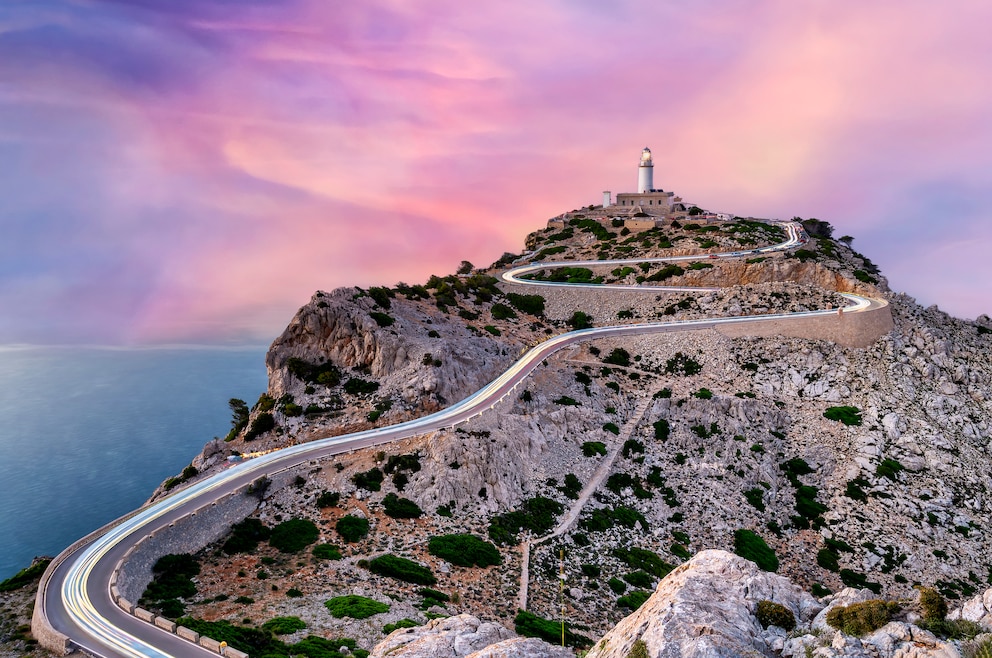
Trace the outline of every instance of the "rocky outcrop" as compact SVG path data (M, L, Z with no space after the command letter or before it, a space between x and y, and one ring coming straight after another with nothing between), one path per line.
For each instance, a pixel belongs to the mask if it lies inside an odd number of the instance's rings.
M965 602L963 606L951 612L948 616L951 619L964 619L978 623L987 629L992 630L992 587L984 592L984 594L977 595Z
M787 607L801 623L807 623L822 608L815 599L784 577L762 571L752 562L724 551L709 550L701 552L662 580L655 592L637 611L623 620L600 640L588 654L586 658L627 658L637 640L644 641L649 656L690 658L694 657L760 655L772 656L784 646L785 634L781 629L763 630L754 613L760 600L769 600Z
M534 638L521 638L499 624L482 621L476 617L466 614L434 620L423 626L396 630L376 645L371 654L370 658L471 658L566 658L572 656L571 652Z

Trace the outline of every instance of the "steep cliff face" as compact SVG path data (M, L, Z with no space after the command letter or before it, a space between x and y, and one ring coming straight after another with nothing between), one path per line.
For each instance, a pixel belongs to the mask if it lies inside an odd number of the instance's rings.
M388 306L379 306L373 298L354 288L342 288L329 293L317 292L309 303L301 308L285 330L272 344L266 358L270 381L269 392L274 398L289 394L305 400L307 383L287 367L291 358L315 365L331 364L344 373L355 372L379 381L387 378L390 391L398 393L407 404L414 406L430 400L442 406L475 391L512 363L514 340L497 341L492 335L468 330L465 323L445 317L435 306L400 297L391 299Z

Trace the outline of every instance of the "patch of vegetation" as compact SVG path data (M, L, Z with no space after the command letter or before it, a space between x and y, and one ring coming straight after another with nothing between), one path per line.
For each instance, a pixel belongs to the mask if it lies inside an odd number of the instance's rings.
M517 310L521 312L536 316L543 316L545 305L545 300L543 296L539 295L527 295L515 293L507 293L506 298L511 305Z
M763 502L763 497L764 493L762 489L758 487L754 487L743 492L745 498L749 504L759 511L765 511L765 506Z
M652 424L655 439L665 442L670 436L670 423L664 419L660 419Z
M38 561L30 566L19 571L13 576L0 582L0 592L8 592L16 590L31 584L41 576L47 568L52 559L45 558Z
M559 398L552 401L556 404L564 406L581 406L581 404L573 398L564 395Z
M653 583L652 576L643 571L636 571L624 575L623 579L627 582L635 587L643 588L646 589L651 587Z
M472 534L449 534L430 538L428 545L428 552L432 555L439 557L455 565L465 567L485 567L502 564L502 557L494 544Z
M369 532L370 525L367 519L351 515L347 515L337 520L335 528L338 533L346 542L353 543L357 542L366 536Z
M339 560L343 557L339 547L335 545L325 543L314 546L312 553L315 558L331 560Z
M352 482L358 487L370 491L380 491L382 483L384 479L384 473L378 468L374 467L368 471L356 473L352 476Z
M631 438L625 441L622 448L622 456L625 458L629 458L633 453L643 454L645 450L645 447L643 443L636 439Z
M343 390L350 395L358 396L361 395L370 395L378 390L380 386L378 382L364 380L357 377L352 377L344 385Z
M396 319L385 313L375 311L371 311L370 316L376 323L380 327L387 327L393 325Z
M384 510L387 515L393 518L400 519L406 519L419 518L424 513L414 501L396 496L394 493L388 493L383 500Z
M296 553L317 540L319 536L319 531L316 525L310 520L296 518L283 522L272 528L269 539L269 544L281 552L286 553Z
M387 635L398 629L407 628L412 628L420 626L421 624L408 618L404 618L394 622L388 623L383 626L383 633Z
M589 638L577 633L573 632L567 622L563 626L561 622L545 619L524 610L519 610L514 620L514 628L518 634L527 637L536 637L553 644L560 644L564 634L564 641L567 646L578 648L588 647L592 643Z
M263 434L274 429L276 425L274 416L271 412L266 411L261 413L252 421L250 426L244 437L245 442L251 441Z
M760 535L748 529L739 529L734 532L734 552L744 558L752 561L763 570L771 572L777 571L779 564L777 556Z
M695 398L706 400L712 399L713 395L712 391L707 388L700 388L699 390L692 394Z
M628 609L632 611L637 610L650 597L650 593L643 590L636 590L619 597L616 602L617 607Z
M767 629L770 626L776 626L783 629L788 632L795 628L796 624L794 613L788 608L781 604L766 600L762 600L758 602L756 613L756 617L762 627Z
M340 493L338 492L325 491L317 498L316 503L317 507L322 509L332 507L337 507L340 500Z
M374 615L388 612L390 608L389 604L382 603L369 598L357 595L347 595L332 598L324 603L333 617L340 618L364 619Z
M828 625L849 635L859 637L872 632L887 624L890 620L894 605L878 599L874 599L860 603L856 603L846 606L838 606L827 612L826 620Z
M229 442L233 440L247 427L249 420L249 409L245 401L237 398L230 398L228 404L232 414L232 428L226 436L225 441Z
M587 329L592 327L593 317L584 312L576 310L567 322L567 324L575 330Z
M175 618L184 614L185 606L179 599L188 599L196 594L197 588L192 579L200 573L201 568L198 560L190 554L167 554L158 559L152 569L153 577L141 597L140 603L150 608L160 611L168 618Z
M901 463L894 459L887 458L882 460L876 469L876 474L882 477L885 477L893 481L897 481L898 474L906 468Z
M681 352L677 352L674 356L666 361L665 372L668 374L686 376L690 376L698 374L702 370L702 366L694 359Z
M634 547L630 548L620 548L614 549L613 555L630 568L643 571L653 575L659 579L663 578L675 568L675 566L665 561L656 553L647 549Z
M424 585L433 585L438 581L429 568L423 566L411 560L391 554L385 554L368 561L367 567L372 573L393 578L407 582Z
M629 352L627 350L618 347L613 349L609 355L602 359L603 363L625 367L630 367L631 359Z
M799 480L799 476L812 473L813 469L802 458L793 458L780 466L795 489L795 509L798 514L790 518L797 528L812 528L817 529L826 525L822 515L827 510L826 506L816 500L819 491L816 487L805 485Z
M870 482L860 476L847 482L844 495L854 500L863 502L868 500L868 495L863 488L870 487Z
M859 408L852 406L837 406L830 407L825 410L823 415L828 419L838 421L848 426L860 426L862 423L862 415Z
M273 618L265 622L261 626L262 629L276 635L287 635L303 629L307 627L306 623L298 617L292 616L282 616Z
M518 543L517 534L525 529L531 530L534 535L542 535L547 533L554 525L556 517L564 511L564 506L560 503L551 499L538 496L524 501L519 509L494 516L490 522L488 531L489 537L498 545L514 545Z
M840 569L839 574L841 580L846 586L861 589L867 588L877 594L881 593L881 584L868 581L865 575L853 571L849 569Z
M222 546L222 551L229 555L239 553L252 552L256 549L259 542L268 540L272 531L256 518L247 518L233 526L227 539Z
M607 450L605 443L597 441L587 441L582 444L582 452L585 457L594 457L598 455L606 456Z

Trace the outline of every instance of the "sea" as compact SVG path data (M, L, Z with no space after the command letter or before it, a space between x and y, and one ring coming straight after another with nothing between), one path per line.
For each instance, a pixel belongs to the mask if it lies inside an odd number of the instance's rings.
M54 556L77 539L142 505L161 481L182 471L211 438L225 436L232 425L228 399L239 398L251 405L266 388L265 346L235 347L184 346L147 348L55 347L0 347L0 581L29 566L34 556Z

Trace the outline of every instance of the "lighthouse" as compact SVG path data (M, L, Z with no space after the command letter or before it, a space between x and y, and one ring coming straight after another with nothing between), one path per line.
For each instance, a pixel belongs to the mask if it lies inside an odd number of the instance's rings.
M653 190L653 164L651 152L649 148L645 147L642 152L638 170L638 182L637 193L642 194Z

